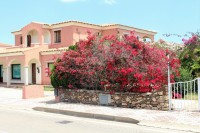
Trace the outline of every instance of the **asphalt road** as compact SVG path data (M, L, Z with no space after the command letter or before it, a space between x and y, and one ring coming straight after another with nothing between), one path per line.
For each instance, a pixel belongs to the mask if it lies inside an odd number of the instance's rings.
M29 110L16 110L0 107L0 133L178 133L178 131L157 128L145 127L132 124L116 122L108 121L93 119L82 118L69 116L57 114L53 114L49 113L33 111ZM182 132L180 133L184 133L186 132Z

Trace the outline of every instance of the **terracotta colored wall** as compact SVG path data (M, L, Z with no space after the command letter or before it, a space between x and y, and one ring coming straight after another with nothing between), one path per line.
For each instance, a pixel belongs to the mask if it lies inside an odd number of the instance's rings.
M6 64L4 65L9 66L13 63L13 61L21 62L20 63L23 67L25 63L25 59L23 55L19 56L10 56L6 57L6 62L5 60ZM5 59L5 58L4 57L4 59Z
M66 27L65 27L57 29L52 29L51 32L51 40L52 44L49 45L49 48L54 48L65 47L69 46L73 44L73 28L72 26L68 26ZM57 30L61 30L61 43L54 43L54 31L55 31Z
M19 46L22 45L20 41L20 37L23 35L15 35L15 46Z
M86 32L90 31L92 34L96 34L101 31L97 29L88 28L79 26L73 26L73 44L75 44L75 43L80 41L78 40L83 40L87 39L88 33Z
M23 86L23 89L22 94L23 92L22 97L23 99L38 98L45 96L44 95L44 87L41 85L31 85L27 86Z
M103 30L102 33L103 36L113 35L117 35L118 33L118 29L111 29L107 30Z

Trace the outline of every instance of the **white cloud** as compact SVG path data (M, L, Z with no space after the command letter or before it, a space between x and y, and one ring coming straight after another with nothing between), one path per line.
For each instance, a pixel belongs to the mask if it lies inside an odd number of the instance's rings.
M77 2L81 2L86 0L61 0L61 2L70 3Z
M116 0L104 0L105 4L112 5L116 3Z

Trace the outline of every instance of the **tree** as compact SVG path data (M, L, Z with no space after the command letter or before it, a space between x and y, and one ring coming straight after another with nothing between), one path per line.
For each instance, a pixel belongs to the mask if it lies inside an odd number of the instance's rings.
M198 32L196 33L192 33L190 38L186 39L182 39L183 43L184 41L185 46L184 50L181 53L179 57L181 61L181 65L184 70L185 68L188 72L192 72L191 73L194 78L200 76L200 33Z

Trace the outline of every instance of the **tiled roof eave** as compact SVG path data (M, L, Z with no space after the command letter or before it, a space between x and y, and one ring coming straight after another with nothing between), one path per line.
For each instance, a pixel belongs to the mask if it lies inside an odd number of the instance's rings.
M18 51L16 52L10 52L0 53L0 57L11 56L17 56L24 55L24 52L22 51Z
M58 49L51 49L40 51L41 53L48 52L57 52L64 51L68 50L68 47L64 48Z

